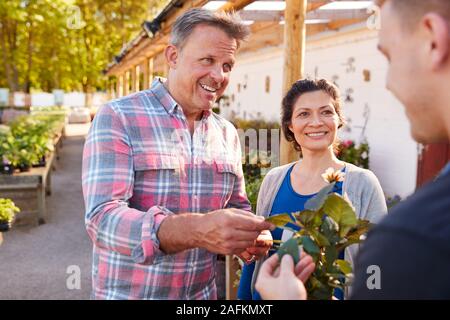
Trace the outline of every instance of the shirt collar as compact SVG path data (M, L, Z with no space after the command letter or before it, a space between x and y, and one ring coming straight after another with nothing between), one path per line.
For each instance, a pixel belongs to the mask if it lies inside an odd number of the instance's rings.
M176 111L178 104L173 98L168 91L164 84L166 81L166 79L161 77L156 77L153 81L151 86L151 90L159 101L163 106L169 114L173 114ZM206 119L213 113L209 110L204 110L203 113L202 119ZM181 113L183 108L180 108Z
M177 103L170 94L164 85L166 81L166 79L160 77L156 77L153 81L151 86L151 90L159 101L169 114L173 114L175 112L178 105Z

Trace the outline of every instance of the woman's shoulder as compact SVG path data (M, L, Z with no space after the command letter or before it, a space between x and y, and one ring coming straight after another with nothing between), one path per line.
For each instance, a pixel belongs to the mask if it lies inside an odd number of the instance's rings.
M350 163L346 163L346 179L350 185L356 186L367 187L374 187L379 185L379 181L375 174L371 170L359 167Z
M263 194L267 192L271 193L270 192L267 188L276 188L276 186L280 185L290 168L295 162L293 162L288 164L276 167L270 169L268 173L266 174L265 175L260 188L260 192L262 191Z

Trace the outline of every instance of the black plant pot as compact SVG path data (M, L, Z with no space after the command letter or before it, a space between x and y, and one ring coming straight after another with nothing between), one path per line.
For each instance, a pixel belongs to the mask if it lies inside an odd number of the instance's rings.
M12 223L11 222L7 222L1 221L0 224L0 232L6 232L10 230L11 228Z
M28 164L19 164L18 167L21 173L22 172L26 172L30 170L31 166Z
M12 175L14 171L14 167L10 164L2 164L4 165L0 166L0 173L5 174L7 174Z

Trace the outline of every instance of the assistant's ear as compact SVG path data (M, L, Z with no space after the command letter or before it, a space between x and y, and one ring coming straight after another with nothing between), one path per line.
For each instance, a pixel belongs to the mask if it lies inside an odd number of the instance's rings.
M166 60L168 64L171 69L176 69L179 52L177 47L171 44L170 44L165 48L165 52L164 52Z
M439 69L444 65L449 62L450 56L450 26L448 22L440 15L436 13L427 13L423 18L423 25L426 29L427 33L427 37L429 37L429 51L431 66L431 68L435 71Z

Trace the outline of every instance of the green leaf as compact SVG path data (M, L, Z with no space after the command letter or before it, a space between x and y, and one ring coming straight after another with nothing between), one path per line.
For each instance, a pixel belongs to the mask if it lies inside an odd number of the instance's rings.
M322 224L320 228L320 232L327 238L329 242L333 244L337 244L341 239L338 234L338 229L339 227L334 220L329 217L325 217Z
M267 221L277 226L278 227L283 227L288 223L295 223L289 214L281 214L277 215L271 216L265 219Z
M308 210L314 211L318 211L323 205L328 195L333 189L335 185L335 181L325 187L319 191L319 193L312 198L308 200L305 204L304 208Z
M339 260L341 259L337 260L336 259L336 263L338 267L346 276L352 273L352 268L349 262L345 260Z
M352 240L357 240L359 241L361 236L369 231L374 225L367 220L358 220L358 224L348 232L347 237L347 239Z
M300 238L300 242L303 246L303 248L308 254L313 255L317 255L320 253L320 249L309 236L303 236Z
M325 246L329 246L330 244L330 243L326 236L325 236L318 231L314 230L310 230L310 233L316 241L318 245L322 247Z
M299 251L299 247L297 238L292 238L287 241L283 243L277 253L279 257L280 261L285 254L288 254L293 257L294 263L295 266L300 260Z
M327 246L329 247L325 247L325 256L326 270L329 270L330 272L333 270L331 270L335 261L338 257L338 253L337 249L333 246Z
M331 194L333 195L329 195L324 204L323 209L327 215L335 221L339 226L339 237L345 237L348 232L354 227L357 226L358 222L356 215L352 207L345 199L340 196L336 194Z

